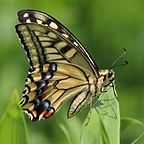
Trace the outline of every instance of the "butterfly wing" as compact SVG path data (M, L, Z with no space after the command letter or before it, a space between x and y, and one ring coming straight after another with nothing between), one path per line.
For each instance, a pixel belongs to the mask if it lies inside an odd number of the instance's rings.
M60 35L59 36L70 44L72 48L69 47L64 45L63 46L61 50L62 54L66 53L67 55L71 55L69 56L68 56L71 62L82 66L87 68L91 71L97 76L99 76L99 74L98 70L99 70L97 66L92 59L86 50L79 41L80 40L76 39L74 35L68 30L59 22L54 18L47 14L39 11L33 10L22 10L18 12L18 18L21 23L35 23L46 26L48 29L54 33L55 33L55 37L56 36Z
M90 90L90 79L88 79L88 75L93 80L92 75L90 76L91 73L85 69L78 67L75 65L71 65L64 63L57 63L57 67L54 62L53 64L46 64L42 66L43 71L41 71L38 67L37 69L37 73L33 73L29 74L26 80L25 90L24 90L23 94L23 98L21 102L22 108L30 117L32 121L36 121L41 119L42 118L48 118L52 115L53 115L55 111L57 111L62 104L67 98L77 96L77 97L82 96L81 101L77 102L80 106L83 104L82 101L85 102L85 100L89 98ZM68 113L68 117L70 117L77 113L76 108L77 110L76 106ZM52 71L52 67L56 67L56 71L53 69ZM75 101L74 106L76 103Z
M83 48L76 47L76 45L64 36L57 29L53 28L54 26L46 25L46 26L35 23L29 22L31 23L26 23L17 25L16 28L17 33L24 47L31 66L31 69L27 78L25 88L23 92L23 98L21 102L24 111L30 115L32 121L40 120L42 118L47 118L51 116L54 112L58 110L64 100L65 101L68 97L74 96L75 98L71 104L70 108L68 112L68 117L75 115L86 103L89 98L91 93L94 94L96 89L91 89L91 85L94 83L95 77L98 73L94 73L93 66L89 64L91 60L87 53L81 50L85 49ZM56 26L57 24L60 30L61 25L57 21ZM70 33L65 32L68 36L70 37ZM30 17L31 19L35 19L31 16ZM50 24L52 25L52 18ZM39 14L35 15L40 17ZM30 11L34 13L36 11ZM19 11L19 16L21 13ZM25 15L23 13L23 18Z

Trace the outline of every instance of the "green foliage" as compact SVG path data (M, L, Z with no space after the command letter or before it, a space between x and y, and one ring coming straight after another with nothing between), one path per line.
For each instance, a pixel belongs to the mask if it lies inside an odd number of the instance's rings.
M19 101L17 92L18 91L14 90L12 96L11 96L7 107L3 115L0 120L0 143L3 144L27 144L27 130L25 122L22 111L19 105Z
M26 0L24 1L12 0L0 1L0 33L1 31L0 40L0 93L1 91L0 100L0 115L5 114L4 111L9 112L5 108L8 102L8 97L15 86L21 94L24 86L24 81L27 75L28 65L26 57L23 49L18 41L15 31L15 26L18 22L16 14L18 10L28 8L40 10L52 15L56 18L75 34L86 48L100 68L109 68L111 64L120 53L125 46L127 49L127 54L125 58L129 63L127 66L115 69L116 73L116 89L119 96L119 100L121 116L133 117L139 120L144 120L144 109L143 111L144 99L143 74L144 68L143 64L144 60L144 1L132 0L123 0L119 1L111 0L107 1L103 0L95 0L91 1L85 0L57 0L53 1L42 0L32 1ZM66 103L61 110L50 119L42 121L38 123L27 122L29 133L29 137L30 144L37 144L41 143L46 144L52 143L59 144L66 144L69 142L66 138L67 132L72 141L75 144L80 133L81 121L83 121L85 117L87 109L84 109L80 114L73 118L69 119L66 118L66 113L68 106ZM121 144L129 144L142 135L136 144L143 144L144 139L142 133L143 129L141 125L135 124L133 125L129 122L121 120L122 129L121 134ZM103 134L106 140L108 136L106 126L101 124L102 119L94 116L98 114L93 108L91 116L91 119L87 127L83 127L83 132L92 130L92 134L86 132L87 136L92 135L93 140L96 134L101 132L97 132L99 126L101 131L103 130ZM9 131L13 121L13 117L10 114L6 119L2 120L5 116L0 121L8 124L0 124L1 135L5 126ZM63 133L57 124L57 120L66 127L67 131ZM21 124L22 131L17 139L22 138L24 142L25 133L23 131L25 126ZM8 131L2 138L2 141L6 136L10 136ZM15 128L15 129L20 130L19 122ZM12 107L9 111L14 114ZM103 113L100 109L98 113ZM119 61L119 63L123 63L123 61ZM21 115L21 110L18 114ZM93 124L95 121L97 125ZM96 122L97 118L99 122ZM101 129L103 125L104 129ZM0 144L1 142L1 136L0 138Z
M70 135L67 129L63 124L59 123L59 126L65 135L67 140L67 144L72 144L71 136Z
M80 143L81 144L119 144L120 142L119 135L120 137L120 117L119 108L119 104L113 92L113 89L111 88L97 100L95 106L90 112L88 116L89 119L86 119L84 123L83 123L81 136Z
M144 123L133 118L128 117L125 117L121 118L121 143L124 144L128 144L126 143L133 144L143 144L144 142Z

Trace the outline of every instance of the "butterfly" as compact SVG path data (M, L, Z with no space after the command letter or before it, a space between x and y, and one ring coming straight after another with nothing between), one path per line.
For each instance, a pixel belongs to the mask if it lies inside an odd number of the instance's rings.
M97 96L101 95L109 85L114 86L115 78L115 74L111 67L111 69L100 70L87 51L84 47L74 35L57 20L51 16L45 13L35 10L20 10L18 13L18 17L20 24L16 25L16 32L23 46L27 56L30 67L27 77L25 81L25 87L23 91L23 97L20 103L24 112L27 113L32 121L38 121L42 119L42 118L46 119L51 117L62 105L68 98L73 98L69 107L67 115L68 118L72 117L88 104Z

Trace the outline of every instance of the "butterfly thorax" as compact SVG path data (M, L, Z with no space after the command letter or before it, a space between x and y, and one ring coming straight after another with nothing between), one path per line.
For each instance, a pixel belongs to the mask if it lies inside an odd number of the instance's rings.
M97 82L96 86L98 90L97 89L97 94L98 94L105 91L106 89L109 85L114 83L115 79L115 74L113 70L110 70L106 69L104 70L99 70L99 74L100 74L97 80Z

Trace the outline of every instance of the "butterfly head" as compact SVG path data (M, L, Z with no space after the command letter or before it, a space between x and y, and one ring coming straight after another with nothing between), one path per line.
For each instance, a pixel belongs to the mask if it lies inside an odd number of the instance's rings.
M105 88L111 84L114 83L115 79L115 72L111 69L109 70L107 69L103 70L101 70L99 71L101 80L102 82L102 87Z

